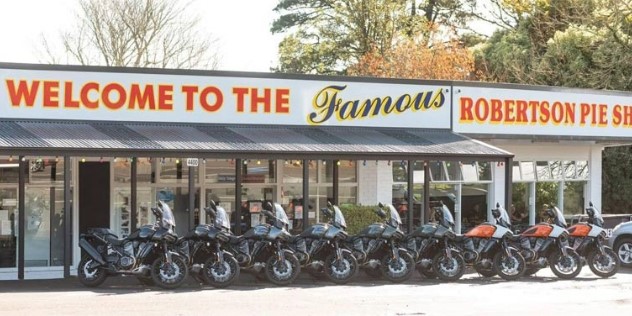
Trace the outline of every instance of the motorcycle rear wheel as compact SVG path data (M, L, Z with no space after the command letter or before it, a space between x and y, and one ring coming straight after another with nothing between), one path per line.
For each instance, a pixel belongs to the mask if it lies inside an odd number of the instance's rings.
M576 277L581 271L582 267L581 258L575 250L567 249L567 256L564 256L561 251L557 251L552 254L549 258L549 264L551 269L555 275L561 279L572 279ZM572 266L567 266L570 264Z
M201 275L205 283L217 288L225 288L231 285L239 278L240 272L240 267L237 261L234 257L224 254L223 256L224 264L220 266L220 263L216 260L215 255L205 261Z
M107 271L103 267L89 268L88 265L92 263L94 260L88 257L84 257L80 262L78 268L78 276L80 283L87 287L96 287L100 285L104 282L107 277Z
M274 284L283 286L291 284L297 277L299 275L301 267L298 258L294 254L288 253L284 253L284 262L279 262L277 259L277 255L273 254L266 262L265 270L265 274L269 281Z
M325 265L324 269L327 279L337 284L345 284L349 282L356 274L358 269L358 264L356 259L351 253L347 252L343 252L341 260L337 260L335 253L332 253L327 256L325 260Z
M588 255L586 259L589 267L594 274L600 277L605 278L611 277L617 273L620 265L620 262L618 257L613 250L609 247L604 247L604 251L605 255L602 255L600 251L594 248ZM604 269L602 260L608 260L609 262L610 269Z
M419 264L416 269L420 275L426 279L436 279L437 277L437 275L435 271L433 270L432 265L431 265L426 268L420 264Z
M172 256L171 265L166 262L164 256L159 256L153 263L151 267L151 275L153 280L156 284L158 286L165 289L174 289L182 285L188 276L188 268L186 262L178 256Z
M445 252L441 251L433 259L433 269L437 274L438 278L444 281L455 281L461 278L465 271L465 263L463 257L459 254L453 251L450 258L447 257Z

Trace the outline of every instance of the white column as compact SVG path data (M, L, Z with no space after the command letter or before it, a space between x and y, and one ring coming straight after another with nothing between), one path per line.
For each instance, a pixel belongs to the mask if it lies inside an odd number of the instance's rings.
M592 201L594 205L601 209L602 205L602 198L601 194L602 188L602 156L603 146L595 145L590 147L589 159L588 163L589 167L589 177L587 198L585 202L586 203L585 207L587 207L588 203Z
M391 162L387 161L379 161L377 168L376 185L376 191L375 195L377 198L377 202L381 202L385 204L389 204L392 203L392 198L393 176L392 167Z
M536 205L536 182L533 182L529 183L529 195L528 199L529 215L529 225L535 225L536 215L536 210L537 206Z
M561 212L562 211L564 214L564 196L565 182L566 181L562 180L558 182L557 206Z
M367 205L376 205L380 202L385 203L392 203L392 191L393 181L392 166L386 161L366 161L366 166L363 160L358 160L358 204Z
M502 205L507 208L511 206L504 205L505 195L505 189L506 185L513 185L510 183L505 185L505 167L504 163L492 162L492 178L493 182L490 186L490 191L488 195L487 221L493 221L493 217L491 213L491 209L498 203Z
M461 208L462 202L462 184L460 183L455 185L456 192L455 213L455 229L458 234L462 233L461 232L462 216Z

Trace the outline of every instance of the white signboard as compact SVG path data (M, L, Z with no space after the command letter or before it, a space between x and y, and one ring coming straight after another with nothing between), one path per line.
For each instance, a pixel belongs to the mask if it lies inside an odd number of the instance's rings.
M572 90L556 91L542 91L519 89L468 87L454 86L453 115L454 131L460 133L492 134L536 135L632 137L632 94L627 94L616 92L609 94L592 94L582 91L572 92Z
M217 76L67 71L2 69L0 64L0 118L124 121L245 124L366 126L421 128L450 128L450 94L448 86L387 83L354 82Z
M197 158L187 158L186 161L186 165L189 167L198 167L199 165L199 159Z

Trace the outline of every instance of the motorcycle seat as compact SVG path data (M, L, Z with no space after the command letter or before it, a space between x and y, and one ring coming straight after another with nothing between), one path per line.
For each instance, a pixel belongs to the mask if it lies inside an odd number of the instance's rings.
M463 235L455 235L457 236L453 239L457 242L461 242L467 239L469 237L467 237Z
M122 246L126 241L126 239L119 239L113 236L109 235L107 235L106 238L107 242L113 245L114 246Z

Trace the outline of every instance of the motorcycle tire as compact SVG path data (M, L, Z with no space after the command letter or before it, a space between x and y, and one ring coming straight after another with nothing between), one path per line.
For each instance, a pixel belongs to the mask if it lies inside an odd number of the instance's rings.
M537 273L540 269L541 268L537 268L531 267L530 268L526 268L524 274L522 275L527 276L532 276Z
M324 273L328 280L334 283L339 284L345 284L349 282L357 273L358 268L358 264L356 258L351 253L347 252L343 252L341 260L337 260L335 252L330 254L325 258Z
M155 284L151 276L139 276L141 275L137 276L138 281L143 285L148 286L155 286Z
M475 271L483 277L485 278L489 278L493 277L497 275L496 271L492 268L486 268L482 266L478 263L477 263L473 265Z
M153 262L151 269L151 276L156 285L165 289L174 289L182 285L188 276L188 268L185 260L178 256L172 256L172 262L170 266L168 266L164 257L165 256L161 256Z
M321 269L317 270L309 268L306 270L309 275L316 280L322 280L326 278L324 270Z
M291 284L297 277L299 275L301 267L299 261L295 255L290 253L285 253L284 257L285 259L284 263L279 263L276 255L272 255L266 262L265 269L265 274L268 280L274 284L283 286Z
M549 264L551 269L555 275L561 279L566 279L566 280L575 278L581 271L582 267L581 257L574 250L568 249L567 252L567 258L563 258L561 251L557 251L550 255L549 260ZM572 260L576 268L571 271L562 271L558 265L562 263L562 260Z
M230 255L224 254L223 259L225 263L221 266L214 256L208 259L204 263L204 267L201 272L202 278L205 283L217 288L225 288L231 285L239 278L240 272L240 268L236 259Z
M604 247L604 251L605 255L602 255L600 251L594 248L588 255L586 259L589 267L594 274L602 278L608 278L616 274L619 270L620 262L618 257L613 250L609 247ZM609 257L610 262L609 262L612 266L609 270L604 270L601 266L601 259L607 259L603 256Z
M442 251L435 255L433 259L433 269L437 274L438 278L444 281L449 281L447 282L455 281L461 278L465 271L465 262L462 256L458 253L452 251L451 258L447 258L446 253Z
M506 252L502 251L497 252L493 260L493 268L494 272L498 274L502 278L509 281L514 280L521 278L524 274L526 267L526 263L524 257L516 250L510 249L511 254L511 258L507 257ZM505 263L512 264L513 270L504 269ZM506 261L511 259L511 261Z
M415 265L416 264L412 256L408 252L404 251L399 251L399 262L396 262L391 253L383 257L380 267L382 271L382 275L391 282L396 283L400 283L405 281L409 279L414 271Z
M190 276L194 279L197 284L201 284L205 283L205 282L202 276L202 272L201 271L197 273L192 272L191 274L190 272Z
M382 277L382 272L380 268L378 267L374 268L368 267L364 269L364 271L367 275L368 276L374 279L381 279Z
M107 272L104 268L100 267L92 268L93 269L88 268L88 265L93 262L93 258L85 257L80 261L78 268L78 276L80 283L87 287L96 287L100 285L104 282L107 277Z
M429 267L425 268L421 265L418 265L417 268L416 268L419 274L426 279L435 279L437 278L437 274L434 271L431 264Z

